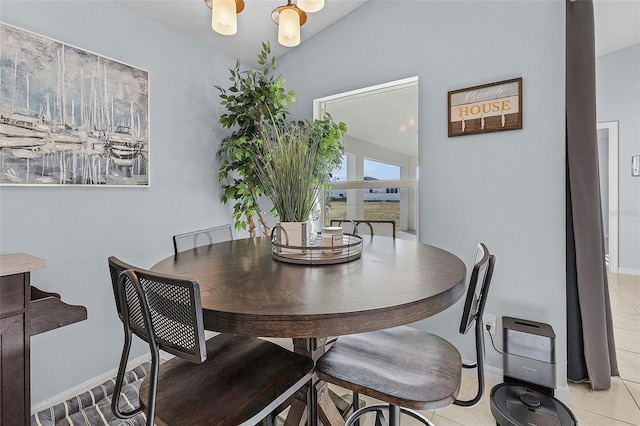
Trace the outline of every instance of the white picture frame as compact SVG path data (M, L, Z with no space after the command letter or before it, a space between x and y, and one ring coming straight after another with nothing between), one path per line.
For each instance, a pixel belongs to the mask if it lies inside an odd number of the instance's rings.
M96 186L149 187L149 72L133 66L0 22L0 38L2 42L0 55L0 186Z

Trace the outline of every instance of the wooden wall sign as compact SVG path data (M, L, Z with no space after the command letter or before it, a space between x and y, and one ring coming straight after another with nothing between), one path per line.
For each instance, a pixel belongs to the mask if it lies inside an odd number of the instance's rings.
M485 133L518 129L522 129L522 77L448 92L448 137Z

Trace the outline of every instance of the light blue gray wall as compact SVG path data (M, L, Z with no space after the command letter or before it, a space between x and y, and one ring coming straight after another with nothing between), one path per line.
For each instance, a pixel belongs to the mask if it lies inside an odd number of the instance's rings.
M214 158L221 132L217 122L220 112L218 92L213 85L224 83L235 60L156 23L113 1L42 1L3 1L0 16L2 21L149 71L150 79L150 150L151 184L150 188L50 187L1 187L0 192L0 253L25 252L48 260L48 268L33 273L31 281L42 289L59 293L65 302L87 306L88 320L36 336L31 339L32 404L36 404L117 367L123 338L121 326L116 316L106 258L111 255L146 268L173 252L171 237L175 233L228 222L231 212L218 203L217 165ZM132 356L141 355L143 347L138 345Z
M597 58L596 65L597 95L597 122L619 121L619 210L619 269L621 273L640 274L640 177L631 177L631 156L640 154L640 43Z
M297 94L296 115L310 118L313 98L416 75L420 77L420 240L456 252L469 266L478 240L486 242L498 260L487 312L551 323L557 334L558 383L566 379L564 247L564 4L560 2L445 2L403 2L404 9L393 8L399 1L372 1L280 59L279 68ZM115 367L122 339L113 303L106 262L109 254L146 267L171 253L170 236L176 232L227 221L229 210L219 204L214 153L221 133L216 121L221 111L214 84L224 84L234 60L159 25L114 2L27 2L2 0L0 20L150 71L151 109L151 188L2 188L0 195L0 253L23 251L48 259L49 268L33 273L33 281L43 289L59 292L66 301L88 307L89 320L32 338L32 403L36 404ZM520 76L524 79L524 130L447 139L447 91ZM471 357L471 345L455 334L461 304L419 326L444 331ZM500 367L500 357L488 348L489 364ZM401 24L389 32L388 20Z
M566 385L565 264L565 158L564 125L565 91L565 6L563 2L519 1L515 2L387 1L373 0L279 59L279 69L287 78L287 88L297 91L296 116L310 118L313 99L416 75L419 79L419 155L420 177L419 223L420 240L453 251L470 266L477 241L485 242L498 259L486 312L551 323L557 335L558 384ZM447 91L521 76L523 80L524 130L451 138L447 138ZM472 358L472 343L456 334L462 302L440 315L419 326L443 332L463 348L465 358ZM488 363L501 369L501 357L487 344Z

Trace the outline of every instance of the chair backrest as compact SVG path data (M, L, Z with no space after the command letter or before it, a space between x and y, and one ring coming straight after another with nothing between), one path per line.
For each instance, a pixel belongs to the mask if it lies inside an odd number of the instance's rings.
M357 234L357 225L356 221L348 219L331 219L330 222L330 226L335 227L342 227L344 232L347 233Z
M207 356L200 295L198 282L156 273L131 266L114 257L109 257L109 266L116 296L117 310L124 327L125 341L110 407L117 418L126 419L136 415L142 410L142 406L127 412L120 409L120 396L123 386L125 372L131 345L132 334L135 334L148 343L151 355L150 381L147 408L147 426L153 425L155 417L155 406L160 359L159 350L163 350L193 363L203 363Z
M203 246L211 245L218 242L229 241L233 239L233 232L230 224L223 225L179 234L173 236L174 254L190 249L192 249Z
M128 269L134 269L135 267L122 261L112 255L108 260L113 292L118 315L122 322L123 318L122 309L120 303L118 285L118 281L119 275L123 272Z
M455 400L454 404L461 406L470 407L476 405L481 399L484 393L484 331L482 318L493 273L495 262L495 256L491 255L485 244L481 243L477 246L475 261L470 278L461 321L459 330L461 334L466 334L469 329L475 325L474 338L475 336L476 363L471 365L462 364L466 368L477 368L478 384L477 394L471 400Z
M124 320L132 332L155 347L194 363L202 363L207 357L199 285L197 281L192 281L140 269L134 268L126 270L119 275L118 284L119 298Z
M342 226L345 228L345 232L351 232L360 235L371 235L395 238L395 221L387 220L361 220L339 219L331 219L331 226Z
M489 252L487 248L483 243L479 243L476 250L476 254L473 267L470 278L461 321L459 330L461 334L466 334L473 324L476 319L483 314L486 301L486 295L492 277L494 257Z

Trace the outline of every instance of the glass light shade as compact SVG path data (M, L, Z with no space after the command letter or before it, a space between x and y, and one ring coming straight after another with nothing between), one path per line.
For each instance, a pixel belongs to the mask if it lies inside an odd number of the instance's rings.
M323 0L298 0L296 4L302 10L306 12L311 13L316 12L322 9L324 6L325 1Z
M224 35L232 35L237 33L237 21L236 4L235 0L212 0L212 29L218 33Z
M279 16L278 40L281 45L288 47L293 47L299 45L300 41L300 14L291 8L286 8L280 11Z

